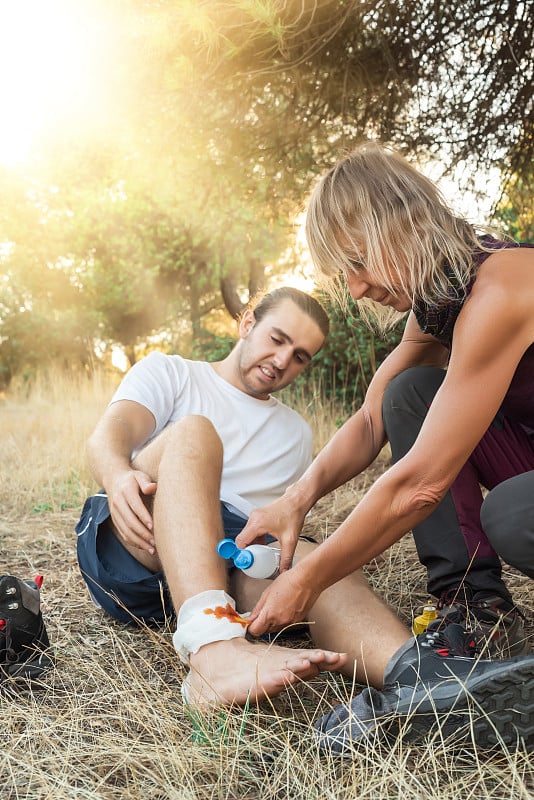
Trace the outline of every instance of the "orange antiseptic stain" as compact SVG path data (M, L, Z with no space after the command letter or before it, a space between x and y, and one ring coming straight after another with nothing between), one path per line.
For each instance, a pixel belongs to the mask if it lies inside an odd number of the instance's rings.
M236 610L232 608L230 604L227 603L225 607L221 606L217 606L214 608L208 608L204 609L204 614L213 614L218 619L227 619L231 622L235 622L241 624L244 628L249 624L247 620L240 616Z

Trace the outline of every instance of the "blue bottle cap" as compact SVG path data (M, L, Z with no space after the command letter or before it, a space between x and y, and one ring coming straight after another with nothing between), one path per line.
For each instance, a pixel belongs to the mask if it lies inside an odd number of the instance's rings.
M222 557L226 559L231 559L235 557L240 551L236 545L233 539L226 538L221 540L220 540L217 546L217 553Z

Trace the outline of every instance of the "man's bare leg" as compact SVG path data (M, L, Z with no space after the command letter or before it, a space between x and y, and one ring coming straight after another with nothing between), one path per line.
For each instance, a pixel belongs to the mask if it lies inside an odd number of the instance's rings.
M201 416L189 416L167 429L140 453L134 464L158 483L153 508L156 556L129 546L128 551L151 571L164 571L175 609L179 610L185 601L205 591L227 588L227 570L225 562L216 554L216 544L223 534L219 497L222 462L222 445L211 423ZM323 670L340 670L346 662L346 654L321 650L298 650L249 641L243 638L207 643L190 656L191 673L188 680L190 702L197 704L242 704L278 694L289 685L316 675Z
M308 614L309 632L316 646L329 649L333 646L348 654L348 659L341 671L349 677L354 677L359 682L382 688L384 670L390 658L410 637L411 633L395 614L371 588L362 573L358 571L336 583L323 592ZM269 582L253 579L236 570L232 574L232 588L235 596L243 609L251 610ZM302 557L318 545L300 540L297 547L296 558Z

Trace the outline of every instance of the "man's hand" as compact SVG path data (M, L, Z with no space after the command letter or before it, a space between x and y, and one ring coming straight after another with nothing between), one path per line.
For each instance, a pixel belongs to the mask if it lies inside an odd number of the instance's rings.
M258 541L267 534L271 534L278 540L281 549L280 572L287 570L291 567L295 550L305 517L303 513L298 510L286 499L282 497L267 506L256 509L252 512L246 525L236 539L237 546L241 548Z
M264 592L248 618L249 620L248 633L254 636L259 636L265 633L277 631L305 619L308 611L314 605L319 593L298 579L298 569L291 569L278 576Z
M155 495L157 485L147 474L139 470L129 469L115 476L112 485L107 489L108 499L112 519L116 532L125 544L144 550L153 555L155 554L155 544L153 532L153 520L145 499Z

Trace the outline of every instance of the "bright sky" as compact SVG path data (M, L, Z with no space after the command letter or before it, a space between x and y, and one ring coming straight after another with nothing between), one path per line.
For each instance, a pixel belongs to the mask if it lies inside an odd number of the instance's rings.
M103 102L104 69L109 31L105 27L99 0L0 0L0 164L12 165L25 160L44 137L61 127L89 122Z
M466 217L471 223L487 223L493 206L499 194L502 175L497 168L491 169L486 172L469 173L466 165L460 164L456 170L454 176L440 179L441 167L434 169L430 168L425 171L429 177L437 182L445 198L453 209ZM467 177L471 177L473 181L473 189L469 191L459 190L459 186L465 183Z

